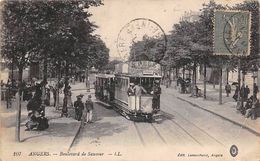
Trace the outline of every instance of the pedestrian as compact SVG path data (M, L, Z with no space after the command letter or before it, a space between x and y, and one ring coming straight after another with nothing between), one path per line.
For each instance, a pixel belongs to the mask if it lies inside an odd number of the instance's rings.
M81 120L84 108L84 103L83 105L82 99L83 95L81 94L77 96L76 95L77 99L74 103L75 113L75 119L79 121Z
M244 83L241 87L240 91L240 95L241 101L243 99L244 101L245 95L245 86Z
M91 99L91 95L88 95L88 98L85 103L84 115L83 116L82 122L85 123L85 122L92 123L93 112L94 106L94 105Z
M86 84L87 92L90 92L90 85L89 76L87 80L86 79Z
M227 81L226 87L225 85L226 97L229 97L229 95L231 92L231 86Z
M166 89L167 88L169 87L170 79L169 81L169 76L167 74L166 79L166 83L165 81L166 85Z
M108 91L108 83L106 82L104 83L103 94L104 98L103 98L105 102L108 102L108 94L109 96Z
M256 99L257 98L257 94L259 91L258 87L255 82L253 85L253 95Z
M130 83L127 91L128 99L128 105L132 110L132 107L134 107L135 100L134 97L135 99L134 95L135 97L134 89L134 83Z
M54 103L53 106L56 107L56 99L58 90L56 85L54 88L52 85L51 88L50 88L53 94Z
M160 82L159 80L155 80L153 87L153 92L152 90L153 97L152 102L152 106L154 110L159 110L160 108L160 97L161 91Z
M67 96L68 102L67 100L68 106L73 107L72 98L71 99L72 94L71 90L71 86L68 86Z
M238 99L238 95L239 89L238 85L236 85L235 94L234 92L233 98L236 102Z
M245 94L244 95L244 100L247 100L248 98L249 92L250 94L250 90L248 86L247 84L244 90Z
M83 73L82 77L82 81L84 84L85 80L85 75Z
M147 93L147 91L143 88L139 82L133 87L135 88L133 88L135 92L135 96L136 110L140 110L141 106L141 100L140 102L142 94L143 93Z

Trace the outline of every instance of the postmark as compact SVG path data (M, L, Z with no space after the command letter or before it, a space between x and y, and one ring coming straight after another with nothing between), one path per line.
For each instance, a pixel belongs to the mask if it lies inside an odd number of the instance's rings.
M128 61L130 54L130 50L133 44L139 41L141 41L145 38L150 39L155 39L160 40L160 43L155 47L159 47L162 52L166 52L167 41L165 32L164 31L160 25L156 22L150 19L144 18L137 18L132 20L124 26L123 27L120 31L118 35L117 42L117 48L119 55L123 61Z

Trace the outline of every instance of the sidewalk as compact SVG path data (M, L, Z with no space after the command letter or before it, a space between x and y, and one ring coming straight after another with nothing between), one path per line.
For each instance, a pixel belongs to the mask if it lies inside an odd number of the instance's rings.
M166 92L167 94L171 94L178 98L179 99L184 101L187 102L195 107L199 108L206 111L216 115L220 117L246 129L258 136L260 136L260 117L255 120L251 120L250 118L246 118L242 115L236 111L236 104L237 103L232 100L232 96L230 97L226 97L226 96L223 92L223 104L219 106L218 100L218 96L219 92L216 90L212 88L208 87L210 85L207 85L207 96L208 99L205 100L201 97L197 98L195 97L191 97L191 94L180 94L177 89L173 87L167 88L164 87L166 86L162 86L162 90Z
M67 152L80 126L80 122L74 119L74 108L68 108L69 117L61 117L61 110L56 111L54 106L48 106L45 109L46 116L49 121L49 128L45 130L41 131L34 130L32 131L25 131L26 127L25 128L25 124L27 117L27 107L26 109L27 102L22 101L21 117L21 143L16 142L15 139L16 114L16 108L17 106L14 101L13 105L12 103L12 108L6 109L5 102L1 102L0 113L1 127L0 125L1 131L1 143L3 148L1 148L1 152L0 156L3 158L12 156L11 152L17 151L26 152L44 151L56 153L63 152ZM60 103L63 99L63 94L60 94ZM79 92L73 92L73 97L75 97ZM51 96L51 105L53 104L52 94ZM82 86L81 84L77 86ZM72 85L72 89L74 88Z

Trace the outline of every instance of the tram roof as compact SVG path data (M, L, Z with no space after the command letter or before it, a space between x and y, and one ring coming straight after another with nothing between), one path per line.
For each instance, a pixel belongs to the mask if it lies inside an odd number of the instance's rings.
M161 78L161 76L159 75L149 75L141 74L143 75L137 74L129 74L121 73L123 74L119 73L121 74L114 74L117 76L133 77L138 77L151 78Z
M116 76L113 74L97 74L96 77L101 78L114 78Z

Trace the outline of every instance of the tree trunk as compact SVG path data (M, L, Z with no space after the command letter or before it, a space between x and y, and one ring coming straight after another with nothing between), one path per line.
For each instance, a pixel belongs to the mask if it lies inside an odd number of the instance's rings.
M59 93L59 88L57 85L58 88L56 90L56 101L55 106L57 111L59 108L59 97L60 91ZM58 62L58 68L57 73L58 83L57 81L58 85L61 79L61 64L62 63Z
M221 66L219 76L219 103L221 106L222 102L222 63Z
M176 72L175 70L176 74L176 80L177 80L179 76L178 69L176 66Z
M241 101L240 103L241 100L240 95L241 81L241 73L240 75L241 67L241 60L239 57L238 68L238 86L237 101L237 109L240 109L241 107Z
M194 74L194 82L196 87L197 83L197 63L195 61L194 66L194 72L193 70Z
M67 100L68 96L68 89L69 83L68 72L69 68L68 63L66 63L65 68L65 73L64 71L65 77L65 81L64 86L65 84L64 89L64 97L63 102L62 117L64 114L67 118L68 112L67 114L68 110L67 104L68 102L67 103L68 98Z
M45 103L46 89L45 87L47 83L47 79L48 75L47 68L48 67L47 62L47 58L45 55L44 62L43 75L42 90L42 97L41 100L42 98L41 108L43 109L43 113L45 116Z
M203 72L204 76L204 96L203 94L205 100L206 98L206 80L207 82L206 73L206 63L204 63L204 74Z
M170 68L169 73L169 86L171 86L171 82L172 72L172 68Z
M213 88L215 89L216 80L215 77L215 69L213 67Z
M226 83L230 82L229 81L229 70L227 66L226 71L227 73L226 78Z
M20 136L20 131L21 115L21 99L22 91L21 87L22 81L23 71L23 67L19 67L18 80L18 91L16 101L17 99L17 112L16 127L16 134L15 132L16 136L16 141L20 142L21 141Z
M196 84L196 79L195 81L196 77L196 63L195 61L193 67L192 80L192 97L195 96L196 96L196 92L195 88Z
M185 66L183 66L183 80L185 77Z

